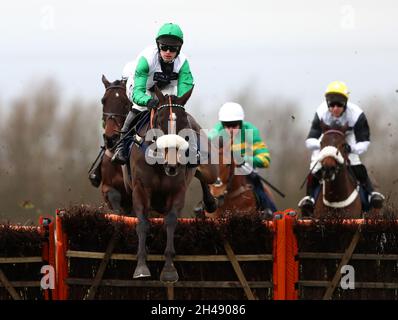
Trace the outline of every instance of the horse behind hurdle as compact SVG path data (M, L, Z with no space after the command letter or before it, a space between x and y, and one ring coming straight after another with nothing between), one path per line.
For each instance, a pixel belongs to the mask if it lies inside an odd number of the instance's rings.
M105 153L101 165L101 192L104 199L110 209L116 212L127 214L131 214L132 202L131 190L124 179L122 166L111 163L111 159L113 155L113 150L120 137L120 132L131 106L131 103L126 94L126 85L125 81L117 80L111 83L103 75L102 80L105 87L105 92L102 99L104 131Z
M230 144L226 144L222 137L218 137L218 139L214 139L215 146L218 150L218 156L219 176L216 183L210 185L210 192L218 201L218 209L213 213L205 212L205 216L209 218L221 218L227 215L252 215L258 213L258 204L253 186L248 180L246 175L237 174L236 170L239 170L232 153ZM265 184L263 187L268 198L275 204L274 196ZM270 207L265 210L269 210L267 214L263 213L260 217L265 218L273 215Z
M315 169L320 177L321 190L315 202L314 215L315 218L320 218L323 216L334 214L341 217L358 218L362 216L362 206L359 193L359 185L353 175L349 172L348 165L348 154L344 148L346 141L345 133L348 128L348 124L342 126L336 125L332 127L322 123L321 125L323 134L318 162Z

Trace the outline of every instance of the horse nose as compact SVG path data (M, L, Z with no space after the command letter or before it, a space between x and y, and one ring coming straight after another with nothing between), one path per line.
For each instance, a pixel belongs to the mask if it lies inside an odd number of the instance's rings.
M169 176L176 176L178 172L177 167L177 165L173 165L165 164L165 173Z
M322 166L326 169L330 169L336 167L337 163L335 159L331 157L329 157L325 158L322 162Z

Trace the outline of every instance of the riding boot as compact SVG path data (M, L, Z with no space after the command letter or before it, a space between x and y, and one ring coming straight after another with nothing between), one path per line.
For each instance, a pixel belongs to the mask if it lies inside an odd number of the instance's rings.
M310 215L313 213L315 204L315 192L317 188L319 185L319 180L317 176L312 174L307 178L306 196L300 200L299 204L298 202L298 207L301 208L304 213Z
M121 130L121 134L120 139L118 143L111 161L114 164L118 164L122 165L126 164L127 160L127 156L125 155L125 151L127 147L127 145L125 137L130 128L131 125L137 113L131 110L128 114Z
M353 171L356 178L368 194L369 196L369 203L372 208L380 209L383 205L383 203L385 199L384 195L374 190L374 187L370 179L365 166L361 164L362 165L359 165L351 166L351 170Z
M254 172L250 173L247 177L253 186L253 189L259 201L259 211L263 213L264 216L272 216L273 212L277 211L277 209L275 205L269 198L266 194L262 183L258 174Z
M101 147L101 149L97 157L89 171L89 179L92 185L97 188L100 186L102 178L101 175L101 166L104 154L105 154L105 147Z

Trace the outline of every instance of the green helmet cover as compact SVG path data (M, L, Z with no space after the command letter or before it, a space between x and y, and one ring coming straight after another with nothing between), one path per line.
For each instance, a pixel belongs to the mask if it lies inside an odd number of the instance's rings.
M159 38L164 37L172 37L176 38L181 41L182 44L183 42L183 33L180 27L176 24L170 23L166 23L160 28L156 38L156 40L159 40Z

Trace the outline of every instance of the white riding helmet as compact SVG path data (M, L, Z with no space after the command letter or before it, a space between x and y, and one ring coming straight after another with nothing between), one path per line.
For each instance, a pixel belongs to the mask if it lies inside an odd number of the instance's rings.
M222 106L219 111L219 121L223 122L242 121L244 120L244 111L241 105L237 103L231 102L227 102L222 105Z

